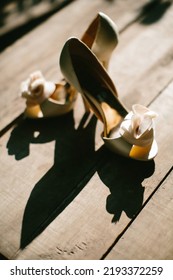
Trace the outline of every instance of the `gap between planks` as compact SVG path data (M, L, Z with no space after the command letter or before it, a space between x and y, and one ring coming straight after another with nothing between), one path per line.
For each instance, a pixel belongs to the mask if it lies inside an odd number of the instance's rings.
M173 174L173 167L168 175L157 190L154 197L152 198L146 206L141 215L137 217L132 225L128 229L124 234L118 241L117 243L107 255L105 259L108 260L113 259L117 259L124 260L122 259L155 260L173 260L173 226L172 212L173 200L173 194L172 190Z
M173 166L163 178L158 185L149 196L146 200L142 206L140 210L133 219L133 220L130 221L119 236L116 239L108 249L103 255L100 259L102 260L106 259L109 254L110 254L112 250L123 236L128 230L130 227L136 220L143 209L147 206L150 201L150 200L162 185L167 179L173 170Z

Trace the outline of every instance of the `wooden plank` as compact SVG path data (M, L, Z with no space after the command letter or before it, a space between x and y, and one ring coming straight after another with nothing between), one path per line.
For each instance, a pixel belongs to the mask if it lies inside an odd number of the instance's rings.
M160 89L165 87L169 83L172 78L173 57L172 52L173 47L172 42L172 29L171 29L173 18L172 20L173 7L171 7L160 21L152 25L146 26L141 24L135 23L121 34L118 48L113 54L110 66L110 73L117 86L118 92L120 92L122 100L126 105L130 109L132 104L141 102L145 105L149 103L152 98L154 99ZM152 16L153 10L151 13L149 17ZM127 100L127 94L129 98Z
M64 43L68 37L73 36L81 37L84 31L95 16L97 12L102 11L109 15L112 19L116 21L120 29L123 29L137 18L140 12L140 8L146 3L146 0L137 1L129 0L127 5L126 1L119 1L113 2L96 0L91 2L88 6L88 0L78 0L71 4L60 12L53 16L43 24L24 37L1 54L0 67L1 76L0 77L1 88L0 92L1 96L0 109L0 131L10 123L22 113L25 107L25 102L18 96L20 83L27 78L30 73L38 69L42 70L42 71L47 78L56 82L60 80L62 76L59 69L58 62L60 52Z
M155 189L172 166L172 141L173 133L172 129L173 121L172 114L173 98L172 94L173 86L173 81L168 88L158 97L152 105L151 109L158 111L160 115L156 128L159 147L159 153L154 162L141 163L122 158L112 154L105 150L101 152L100 157L105 163L100 167L83 189L62 213L49 225L44 232L40 235L27 247L23 250L19 250L16 255L11 255L12 258L21 259L97 259L101 258L130 222L130 220L134 218L136 213L141 209L142 205ZM15 236L20 236L20 231L16 227L15 232ZM8 232L12 233L14 229L8 224ZM10 240L4 235L4 239L9 244ZM165 133L167 136L165 140ZM114 222L111 222L112 218Z
M142 212L132 224L118 242L105 259L143 259L152 260L150 259L172 260L173 256L173 218L172 214L173 204L173 171L167 178L147 204Z
M40 20L41 20L47 16L49 16L54 12L58 10L71 1L66 0L44 1L35 2L31 1L19 1L17 2L12 0L5 3L1 9L1 22L0 37L1 35L3 40L4 39L3 35L10 33L11 34L13 32L22 28L25 26L25 30L27 24L31 24L31 27L34 21L38 23L40 18Z

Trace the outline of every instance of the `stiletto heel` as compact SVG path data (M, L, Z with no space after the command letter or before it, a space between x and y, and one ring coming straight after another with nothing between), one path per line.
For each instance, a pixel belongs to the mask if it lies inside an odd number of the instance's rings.
M72 110L77 97L77 93L76 89L69 84L64 80L57 84L50 82L45 80L41 72L38 71L31 74L29 78L21 84L21 96L26 99L26 105L25 116L32 118L36 118L49 117L61 115L65 114ZM106 69L108 66L110 57L114 49L118 43L118 35L117 28L113 21L105 14L100 12L92 22L87 29L82 37L82 41L92 50L101 62ZM84 107L87 113L89 109L88 107L87 100L84 99ZM49 89L46 88L49 84Z
M124 105L119 100L117 96L117 91L111 79L106 71L97 58L85 44L76 38L71 38L65 43L60 56L60 64L61 70L66 80L76 88L83 96L87 101L95 115L103 122L104 127L102 135L102 138L108 148L114 152L124 156L139 160L143 160L144 161L153 159L156 155L158 150L156 142L154 138L154 128L153 119L158 115L142 105L136 104L132 106L132 111L128 112Z

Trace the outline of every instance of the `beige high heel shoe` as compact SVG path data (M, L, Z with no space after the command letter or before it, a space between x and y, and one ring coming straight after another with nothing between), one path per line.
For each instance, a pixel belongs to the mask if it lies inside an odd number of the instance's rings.
M32 73L28 79L21 84L21 96L26 99L26 105L25 116L32 118L36 118L49 117L61 115L65 114L72 110L77 97L77 92L75 88L68 83L63 79L60 83L56 84L52 82L46 81L41 72L37 71ZM93 51L100 61L105 68L107 68L111 54L118 43L118 35L117 28L113 21L105 14L100 12L92 22L87 29L82 37L82 41ZM85 108L87 111L87 103L84 102Z
M76 88L87 102L94 113L103 123L104 127L102 135L102 138L108 148L114 152L126 157L145 161L153 159L156 155L158 150L157 144L154 137L154 126L153 119L158 115L142 105L137 104L133 105L131 113L127 111L127 110L119 100L117 96L117 91L111 79L106 71L97 58L85 44L76 38L71 38L65 43L60 56L60 64L61 70L66 80Z

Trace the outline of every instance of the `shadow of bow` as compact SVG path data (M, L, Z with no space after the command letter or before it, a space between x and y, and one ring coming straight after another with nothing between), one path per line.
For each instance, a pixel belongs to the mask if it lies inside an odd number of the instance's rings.
M99 176L102 181L110 190L110 194L107 198L106 203L106 208L109 213L113 215L112 222L116 222L120 220L121 215L124 210L127 216L131 219L139 212L142 206L143 202L144 187L142 185L143 180L149 177L153 174L155 167L154 161L144 162L134 161L136 160L121 157L110 152L106 150L104 146L103 146L100 151L105 164L97 170Z

